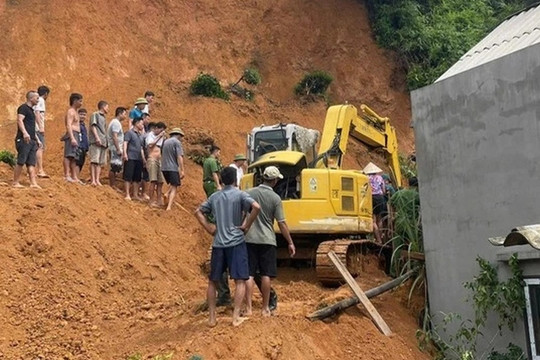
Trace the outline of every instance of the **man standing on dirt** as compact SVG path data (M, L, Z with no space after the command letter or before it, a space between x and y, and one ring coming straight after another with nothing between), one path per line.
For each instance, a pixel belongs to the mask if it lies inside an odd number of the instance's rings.
M196 218L209 234L214 236L212 247L211 261L207 295L207 300L209 307L209 326L215 326L217 322L216 317L216 283L220 281L223 273L228 269L236 284L232 325L237 327L246 319L239 316L246 289L245 282L249 277L249 270L247 249L245 241L245 236L261 210L259 204L245 192L239 190L235 187L236 181L236 169L228 166L221 171L221 178L225 186L223 190L212 194L195 212ZM206 215L212 214L215 220L215 225L208 221ZM244 222L244 215L244 213L250 212Z
M89 149L89 145L88 134L85 122L87 115L87 110L81 107L78 111L80 128L79 141L79 145L76 152L77 178L80 178L80 173L85 163L87 153Z
M66 133L63 137L64 143L64 170L65 180L69 182L82 183L78 176L78 170L76 162L76 154L80 139L80 121L78 111L78 109L82 107L83 99L83 95L76 93L72 93L69 99L70 107L67 112L65 118L65 123Z
M203 188L207 196L208 197L218 190L221 190L220 180L219 177L220 165L218 164L218 160L220 153L220 149L217 145L212 145L210 149L210 156L204 160L203 165Z
M133 128L128 131L124 134L123 153L124 164L123 175L125 186L125 199L129 201L131 200L130 190L131 190L133 184L133 198L136 200L142 200L139 196L139 189L143 168L145 164L144 152L142 144L143 140L143 132L144 132L142 120L141 118L137 118L132 121Z
M161 151L166 135L165 131L166 125L162 122L157 122L146 135L145 142L147 149L147 167L150 183L148 195L149 196L150 206L157 207L163 206L162 190L164 179L161 167ZM154 201L154 193L157 195Z
M49 175L46 174L43 167L43 155L45 148L45 119L46 107L45 103L51 90L46 86L43 85L38 88L39 99L37 104L34 108L36 119L36 134L39 140L40 144L37 151L36 155L37 167L37 177L42 178L49 178Z
M14 176L13 187L18 188L24 187L19 183L24 164L27 167L31 188L40 188L36 181L36 174L35 170L36 160L36 154L38 147L38 141L36 133L36 121L34 108L38 103L39 96L37 92L33 91L29 91L26 95L26 102L17 109L17 132L15 142L17 153L17 163L14 170Z
M98 102L98 111L93 113L90 119L90 130L89 135L90 149L89 149L91 168L91 186L102 186L100 180L101 170L106 161L107 141L106 131L107 127L105 115L108 113L109 106L107 102L103 100Z
M260 274L262 282L261 291L263 299L262 310L262 316L270 316L271 312L269 304L270 300L271 282L271 278L277 277L277 247L276 238L273 226L275 219L280 229L281 233L287 242L289 253L292 258L295 254L295 247L285 220L281 198L273 190L277 183L283 176L275 166L269 166L264 170L263 177L263 184L260 185L247 191L250 196L261 205L261 211L250 230L246 235L246 240L249 256L250 278L247 283L246 300L246 315L250 315L252 311L252 296L254 281L255 277Z
M107 140L109 147L110 163L109 180L109 184L113 189L116 184L116 175L122 171L123 154L124 132L122 127L122 123L127 117L127 109L124 107L117 107L115 111L115 118L111 120L107 130Z
M178 188L181 184L181 180L185 177L183 157L184 154L181 142L181 138L184 136L184 132L179 128L174 128L169 132L170 138L163 142L161 161L161 169L163 176L169 187L166 196L168 201L166 210L171 211Z

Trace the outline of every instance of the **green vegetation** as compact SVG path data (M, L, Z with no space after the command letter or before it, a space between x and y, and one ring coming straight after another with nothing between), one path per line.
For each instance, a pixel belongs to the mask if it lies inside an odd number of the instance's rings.
M15 155L11 152L7 150L1 150L0 153L0 162L6 163L7 164L11 167L13 168L16 164L16 159Z
M295 94L301 96L319 95L324 96L327 89L333 80L333 77L329 73L320 70L316 70L305 75L301 81L295 86Z
M398 159L399 157L399 162L401 173L404 178L409 179L413 177L417 177L417 173L416 162L412 160L411 156L408 156L404 154L400 153L399 152Z
M220 98L225 100L229 100L229 95L224 91L219 82L217 78L209 74L203 73L199 73L196 78L192 82L190 88L190 93L193 95L199 95L207 97L211 97Z
M366 2L370 15L372 26L378 43L383 47L396 51L402 60L407 71L407 79L408 87L412 90L430 84L440 76L464 54L508 16L535 2L537 0L373 0Z
M257 69L253 68L248 68L244 70L242 75L238 81L230 86L230 91L234 94L247 100L251 101L254 99L255 93L251 90L245 88L239 85L242 81L247 84L255 86L260 84L262 80L261 76Z
M509 259L509 264L512 275L507 281L499 281L497 269L487 261L479 257L477 259L480 269L479 274L463 285L472 292L467 301L472 302L474 313L474 319L463 319L458 313L443 314L441 332L436 328L425 327L417 332L417 336L420 341L420 346L424 349L433 343L439 351L437 359L446 359L451 353L454 358L465 360L474 360L477 352L478 338L486 336L503 336L504 326L512 331L517 320L522 316L525 305L525 299L522 280L523 276L515 254ZM492 349L488 355L487 360L516 360L525 358L522 349L510 343L507 348L508 353L500 353ZM485 333L488 314L495 314L498 318L498 330L496 334L489 334ZM442 339L441 333L447 334L448 341ZM450 326L455 330L449 331Z

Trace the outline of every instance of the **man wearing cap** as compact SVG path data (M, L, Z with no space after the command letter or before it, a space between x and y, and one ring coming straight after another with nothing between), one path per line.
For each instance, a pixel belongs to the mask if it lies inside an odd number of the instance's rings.
M132 122L134 119L141 118L142 120L143 114L143 110L148 103L148 101L143 97L144 98L139 98L135 101L134 108L130 111L129 116Z
M210 149L210 156L205 159L203 163L203 188L207 196L208 197L218 190L221 190L220 180L219 178L220 166L218 162L218 158L220 154L220 149L217 145L212 145Z
M240 186L241 178L243 177L244 173L244 169L246 164L247 158L242 154L236 154L234 158L233 163L228 166L235 168L237 171L237 182L236 186L238 187Z
M181 139L184 135L184 132L179 128L174 128L169 132L170 138L163 142L161 160L161 169L163 176L169 187L166 195L168 202L166 210L171 210L177 192L177 188L181 185L181 179L185 177L183 157L184 154Z
M277 277L277 243L273 225L275 219L282 235L288 243L288 249L291 257L295 256L295 247L285 220L281 198L272 190L283 176L275 166L269 166L264 170L263 177L263 183L257 187L247 190L248 194L261 206L261 210L253 225L246 235L246 241L248 250L250 273L250 278L247 283L246 300L246 314L251 314L252 310L252 296L254 280L257 274L260 274L262 282L261 291L263 299L262 310L262 316L271 316L270 302L271 278Z
M216 286L224 272L228 269L231 277L236 283L232 326L239 326L245 319L240 316L240 311L246 292L245 281L249 279L248 255L245 240L245 235L259 214L260 208L259 204L245 192L239 190L235 187L236 181L236 169L227 166L221 172L221 177L224 185L224 189L211 195L206 201L202 203L195 213L196 218L208 233L214 236L212 245L211 264L207 293L207 300L209 308L209 326L216 326ZM212 214L215 219L215 225L209 222L205 215ZM249 213L248 217L244 220L244 213Z
M146 135L145 141L145 145L147 149L147 169L149 176L150 185L148 193L150 204L152 206L158 207L163 206L162 191L164 180L161 168L161 149L166 136L165 130L166 126L162 121L157 123L151 123L154 125ZM155 200L153 200L154 192L156 196Z

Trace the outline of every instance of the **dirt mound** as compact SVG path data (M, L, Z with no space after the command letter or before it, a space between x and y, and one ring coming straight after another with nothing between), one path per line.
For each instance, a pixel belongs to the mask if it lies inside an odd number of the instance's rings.
M63 118L70 92L82 92L87 110L92 111L100 99L107 99L113 107L130 104L148 88L157 94L153 118L185 129L187 150L200 151L202 145L213 139L221 146L224 163L245 149L245 133L260 123L292 122L321 130L327 105L322 102L302 105L294 98L292 88L306 70L324 69L335 77L329 96L332 103L347 102L358 105L363 101L380 113L391 117L400 134L400 147L410 151L413 142L409 128L410 105L391 55L377 48L372 38L364 6L353 0L299 2L288 0L273 2L256 1L240 5L232 0L173 1L163 0L116 2L96 0L90 2L22 0L0 2L0 29L6 35L0 45L3 56L0 62L0 104L0 149L14 149L15 113L27 90L44 83L53 90L48 101L46 169L53 178L40 181L43 191L16 190L0 185L2 225L0 229L0 317L6 320L0 328L0 359L122 359L132 353L155 354L174 351L176 360L198 353L209 359L325 359L341 357L371 359L422 359L414 340L415 324L400 300L387 294L374 301L396 335L388 339L379 334L366 315L356 308L329 322L309 323L304 316L336 295L335 291L318 287L312 270L284 269L276 285L280 297L279 316L266 321L256 315L237 331L227 325L228 309L220 314L222 322L210 331L205 325L206 316L193 311L204 297L206 281L199 267L205 258L210 239L195 222L191 212L204 197L201 185L201 167L187 160L186 180L179 193L179 205L170 213L152 210L142 203L124 203L121 194L107 187L97 189L66 184L61 179ZM252 103L234 98L231 102L188 96L189 81L200 71L212 72L225 84L236 81L246 65L256 66L264 77ZM360 146L352 146L346 165L359 168L369 162ZM0 183L11 180L11 169L0 164ZM386 278L380 271L374 278L383 282Z

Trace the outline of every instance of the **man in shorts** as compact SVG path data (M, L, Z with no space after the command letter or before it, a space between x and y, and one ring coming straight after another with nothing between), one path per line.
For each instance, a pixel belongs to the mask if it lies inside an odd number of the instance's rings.
M110 121L107 132L107 140L109 147L110 162L109 181L109 185L114 188L116 184L116 175L122 171L123 157L123 152L124 134L122 126L122 122L127 118L127 109L124 107L117 107L115 111L115 118Z
M82 106L83 100L83 95L76 93L72 93L69 99L70 107L67 111L65 118L65 123L66 133L63 137L64 143L64 170L65 180L68 182L72 182L82 184L78 176L78 168L76 162L76 153L79 145L80 137L80 121L78 111Z
M85 122L87 115L87 110L81 107L78 111L80 128L79 141L79 145L76 152L77 178L80 178L80 173L85 163L87 153L89 149L88 133Z
M103 100L98 102L98 111L93 113L90 119L90 128L89 137L90 147L89 151L91 167L91 186L102 186L100 181L101 169L106 164L107 140L106 132L107 130L106 117L105 117L108 112L109 106L107 102Z
M208 233L214 236L212 247L211 261L207 295L207 300L209 308L209 325L212 327L216 325L216 283L220 281L223 273L228 269L231 277L236 285L234 299L234 305L232 325L237 327L246 319L239 316L246 289L245 283L249 276L249 270L247 249L245 241L245 235L259 214L260 208L259 204L245 192L239 190L235 187L236 181L236 169L227 166L221 172L221 178L224 185L224 189L211 195L195 212L196 218ZM206 215L213 214L215 225L209 222ZM249 213L248 217L244 220L244 213Z
M170 138L164 141L162 146L161 169L165 180L169 186L166 196L168 200L166 211L172 210L172 205L177 192L177 188L181 185L181 179L185 177L183 157L183 150L181 140L185 133L179 128L174 128L169 132Z
M247 190L248 194L261 205L261 211L246 236L246 241L248 250L250 273L250 278L247 283L246 300L246 315L250 315L252 311L252 295L254 284L254 278L260 274L262 284L260 288L263 300L262 311L262 316L271 316L271 311L270 306L271 278L275 278L277 274L277 247L276 238L273 226L275 220L276 220L282 235L288 243L288 249L291 257L295 256L295 247L285 220L281 198L273 190L279 179L284 178L276 166L269 166L264 170L263 177L263 183L257 187Z
M132 121L132 128L124 134L123 153L124 165L123 176L125 187L125 199L129 201L131 200L130 190L133 188L133 198L136 200L142 200L139 196L138 192L142 175L143 168L145 164L144 152L142 144L143 142L143 131L144 133L142 118L137 118Z
M26 102L17 108L17 132L15 140L15 144L17 151L17 163L14 169L14 176L13 187L18 188L24 187L19 183L24 164L26 165L30 181L30 188L40 188L36 181L36 174L35 170L36 160L36 154L38 147L38 141L36 133L36 122L35 113L33 108L37 105L39 97L38 93L34 91L29 91L26 95Z
M46 103L50 90L47 86L43 85L38 87L37 91L39 96L38 102L34 108L35 113L36 117L36 134L38 138L39 142L39 146L36 155L37 173L37 177L42 178L49 178L49 175L46 174L43 167L43 155L45 148L45 125Z
M161 168L161 150L166 134L165 132L166 126L162 121L154 124L150 131L146 136L145 141L147 148L147 167L150 184L148 196L149 195L150 206L159 207L163 206L162 190L164 179ZM156 194L156 198L154 200L154 193Z

